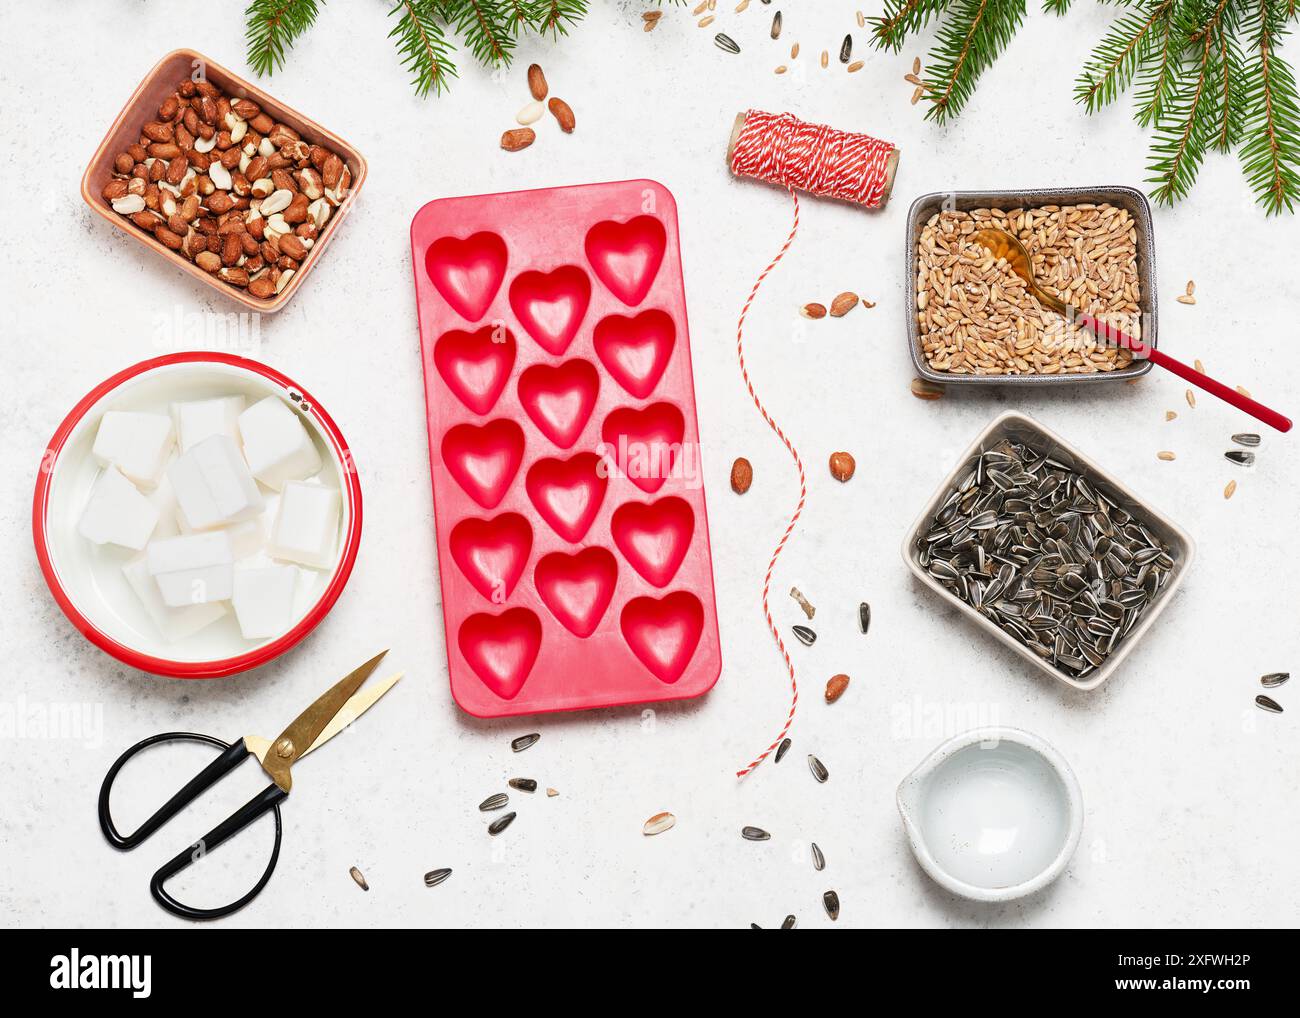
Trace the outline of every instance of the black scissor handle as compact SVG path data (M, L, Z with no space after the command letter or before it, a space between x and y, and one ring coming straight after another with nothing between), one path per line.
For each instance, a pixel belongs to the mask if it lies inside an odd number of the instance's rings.
M116 849L127 851L137 847L204 791L246 759L249 753L242 739L230 744L211 736L197 733L173 732L159 734L145 739L126 750L110 768L101 787L98 803L99 822L105 837ZM169 861L154 874L150 886L151 894L164 909L180 917L194 919L215 919L232 913L251 901L265 886L277 863L282 837L282 825L279 805L288 795L272 784L201 839ZM200 909L185 905L174 898L162 887L163 882L187 867L268 811L274 811L275 828L273 848L267 867L253 889L235 902L215 909ZM218 748L223 751L130 835L121 835L113 822L110 809L110 797L113 784L122 767L140 751L161 743L178 741L193 742Z
M171 859L154 874L150 883L150 892L161 907L179 917L197 920L207 920L221 918L242 908L262 891L276 867L280 848L282 829L279 805L289 795L272 783L232 815L220 823L197 842ZM268 811L273 811L275 816L275 834L273 850L265 870L252 889L234 902L213 909L205 909L188 906L174 898L162 885L166 880L188 867Z

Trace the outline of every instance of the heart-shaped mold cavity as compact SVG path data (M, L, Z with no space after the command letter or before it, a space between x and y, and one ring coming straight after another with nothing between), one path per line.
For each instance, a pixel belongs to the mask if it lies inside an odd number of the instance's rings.
M613 315L604 318L594 327L593 340L597 355L611 376L626 390L636 398L643 399L650 395L659 381L671 357L675 341L675 326L671 317L663 310L651 309L632 317Z
M562 537L571 542L578 542L586 534L599 510L608 481L601 459L593 453L580 453L567 460L551 459L538 460L528 471L525 484L528 495L540 515Z
M547 273L527 271L514 278L510 288L509 300L517 318L525 329L545 350L554 355L562 355L576 334L585 315L591 295L591 284L586 272L576 266L566 265Z
M450 390L472 411L481 415L490 411L503 391L515 360L517 347L513 334L502 325L488 325L474 332L454 330L443 335L434 347L434 361L439 373Z
M681 411L671 403L659 402L641 409L621 408L612 411L606 418L602 427L605 455L613 458L614 466L647 493L655 493L673 473L681 457L685 423Z
M617 584L617 564L613 555L604 548L590 547L571 555L558 552L547 555L540 559L535 569L534 577L537 590L543 602L565 628L580 638L586 638L595 631L609 604Z
M472 323L481 319L493 301L504 277L507 263L507 249L504 240L493 232L479 232L467 238L443 237L432 243L426 254L426 271L441 296L461 316Z
M489 520L467 518L458 523L449 533L449 546L453 559L478 592L495 604L503 603L513 591L525 567L531 551L533 537L531 527L523 516L515 513L505 513Z
M622 632L627 643L639 660L661 681L667 684L675 683L685 669L697 646L703 627L703 608L699 599L686 591L676 591L659 600L649 597L632 598L624 607L620 621Z
M476 674L490 690L503 699L511 700L519 693L536 659L541 644L542 628L536 613L523 608L511 608L498 615L481 613L469 616L462 624L458 633L458 644L461 652Z
M666 232L661 220L644 214L623 223L604 221L593 226L586 235L585 251L594 271L603 284L627 306L640 304L649 291L662 262L666 247Z
M441 447L443 461L448 470L466 492L483 508L492 509L502 500L522 461L525 440L523 430L516 422L505 419L498 419L481 426L470 424L455 425L446 432Z
M584 360L571 360L557 367L540 363L524 371L519 378L518 393L521 404L539 430L559 448L566 449L572 446L584 428L595 404L599 389L599 375L592 364Z
M628 502L616 509L611 518L611 530L614 541L624 557L641 576L656 587L665 587L677 572L688 550L694 529L694 513L687 501L676 497L667 497L652 503Z

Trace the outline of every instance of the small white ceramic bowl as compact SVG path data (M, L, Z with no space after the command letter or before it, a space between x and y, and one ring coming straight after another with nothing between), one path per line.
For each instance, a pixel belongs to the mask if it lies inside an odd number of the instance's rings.
M1080 842L1084 809L1078 781L1063 757L1046 741L1025 731L1001 726L964 732L941 745L899 784L896 801L915 857L930 877L953 894L988 903L1011 900L1039 891L1062 873Z
M350 575L359 547L363 511L359 480L343 435L313 397L290 379L260 362L224 353L188 352L163 356L134 365L101 383L77 404L54 433L40 465L33 502L33 531L37 557L51 592L68 618L90 641L123 662L147 672L179 678L208 678L232 674L264 664L298 643L320 622L338 599ZM77 533L78 520L100 468L91 453L99 421L107 410L135 410L166 413L172 401L208 398L225 395L243 395L251 402L273 394L296 408L319 450L324 467L318 480L341 490L342 513L335 562L318 577L288 630L272 639L245 640L232 613L188 637L171 643L165 640L124 578L121 567L137 553L113 546L96 546Z

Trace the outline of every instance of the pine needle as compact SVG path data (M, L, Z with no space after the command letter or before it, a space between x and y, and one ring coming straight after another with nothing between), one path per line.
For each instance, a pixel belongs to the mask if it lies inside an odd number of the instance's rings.
M411 83L418 97L426 97L430 91L440 95L449 83L449 79L457 77L457 71L449 56L451 48L436 17L439 12L437 0L401 0L390 10L389 17L397 15L399 19L387 36L396 41L403 65L412 75Z
M1133 13L1119 17L1094 50L1076 82L1075 98L1091 113L1112 102L1129 87L1140 65L1147 60L1158 34L1158 27L1168 16L1176 0L1162 0L1155 8L1145 13Z
M314 23L319 12L319 0L252 0L245 11L247 59L249 64L259 76L269 75L283 67L286 53L296 39Z
M530 5L533 10L530 20L531 28L539 34L549 33L554 37L567 34L569 28L588 14L588 4L583 0L536 0Z
M1244 88L1246 113L1242 130L1244 141L1240 153L1243 170L1258 202L1272 215L1285 209L1293 212L1300 197L1300 104L1294 75L1289 65L1276 53L1276 46L1285 32L1285 21L1294 14L1282 0L1256 0L1255 29Z
M879 48L889 48L898 53L908 36L920 31L931 18L944 11L950 6L952 0L885 0L883 17L870 19L875 45Z
M957 0L939 30L936 45L927 63L926 98L932 105L925 118L943 122L959 113L971 96L980 75L1000 54L1020 26L1025 13L1025 0Z
M492 66L509 66L517 40L511 28L511 12L498 0L440 0L438 6L443 16L465 40L474 56L481 63Z

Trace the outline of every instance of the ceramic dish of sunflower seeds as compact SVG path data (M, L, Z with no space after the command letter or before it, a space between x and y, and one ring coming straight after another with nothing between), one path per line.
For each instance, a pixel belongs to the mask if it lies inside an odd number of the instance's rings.
M918 376L931 382L1036 385L1128 379L1147 373L1150 363L1106 343L1039 304L1023 281L970 237L977 230L990 227L1015 235L1029 254L1036 283L1068 303L1156 346L1157 330L1153 231L1149 204L1141 191L1116 186L1043 190L933 193L919 196L909 210L906 253L908 338L911 355Z
M1037 669L1076 689L1093 689L1105 682L1169 604L1194 559L1196 545L1188 534L1076 449L1031 418L1008 411L996 418L964 453L909 530L901 551L908 567L920 581Z

